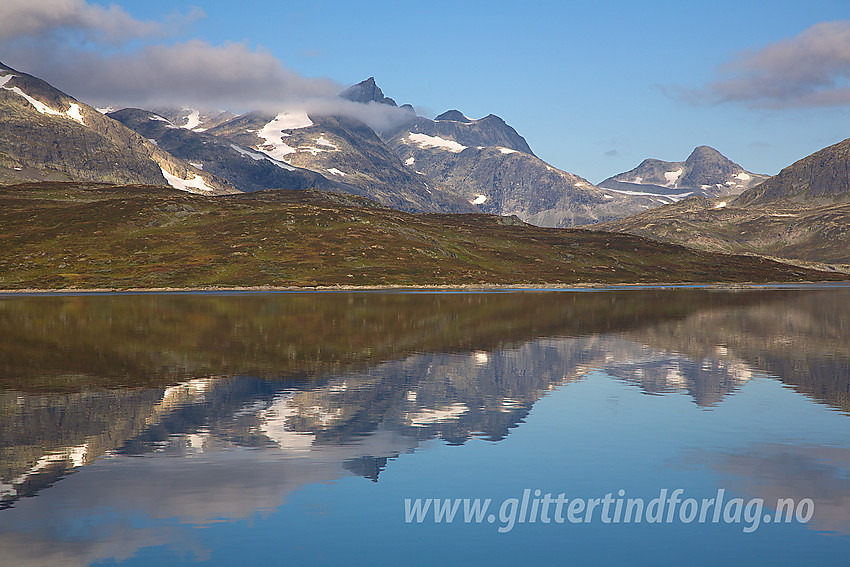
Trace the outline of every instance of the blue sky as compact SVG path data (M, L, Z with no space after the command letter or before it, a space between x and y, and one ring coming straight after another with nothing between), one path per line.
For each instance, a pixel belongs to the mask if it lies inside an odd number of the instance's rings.
M388 97L413 104L421 114L432 116L453 107L474 118L496 113L517 129L542 159L594 182L637 166L642 159L684 160L696 145L709 144L750 171L771 174L812 152L850 136L850 99L842 94L850 76L850 33L845 41L844 28L814 28L815 40L836 44L823 63L815 41L803 41L799 35L822 23L843 21L849 30L850 8L846 1L580 2L416 2L202 2L127 0L117 3L134 23L151 22L160 26L157 32L133 30L123 40L105 36L107 16L57 19L43 29L32 28L32 37L50 37L51 45L98 53L103 57L157 45L165 47L197 39L211 48L235 44L251 53L261 53L301 79L328 79L345 86L373 75ZM86 101L84 84L74 85L68 71L74 60L63 59L62 65L45 65L40 76ZM1 62L38 65L36 58L22 57L23 33L8 40ZM807 80L828 93L817 99L798 95ZM74 0L83 14L98 2ZM746 75L744 83L721 82ZM744 70L728 65L749 60ZM820 73L796 72L816 68ZM779 97L763 96L781 90ZM4 46L0 27L0 55ZM40 0L46 6L58 0ZM22 65L20 70L39 73Z

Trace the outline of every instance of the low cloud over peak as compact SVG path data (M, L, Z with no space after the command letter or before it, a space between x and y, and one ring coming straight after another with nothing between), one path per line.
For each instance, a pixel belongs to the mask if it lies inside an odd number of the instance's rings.
M167 44L161 41L164 36L179 33L193 18L202 17L202 12L193 12L187 16L171 16L161 21L140 21L118 6L102 7L83 0L1 0L0 5L0 44L4 62L19 70L42 78L74 97L92 105L117 107L128 106L146 108L167 106L224 109L240 112L259 109L273 111L296 108L353 116L378 129L407 118L406 113L390 107L351 103L338 98L341 85L329 79L305 77L286 68L275 55L261 48L253 48L244 43L226 43L218 46L194 38Z
M58 87L87 102L147 107L153 106L186 105L209 108L236 106L238 110L269 107L294 101L335 96L340 86L329 79L306 78L285 68L274 55L261 49L252 49L242 43L228 43L216 46L200 40L190 40L169 45L151 44L134 51L108 54L83 51L60 52L40 61L38 57L20 53L19 57L26 60L24 65L18 63L18 68L43 76Z

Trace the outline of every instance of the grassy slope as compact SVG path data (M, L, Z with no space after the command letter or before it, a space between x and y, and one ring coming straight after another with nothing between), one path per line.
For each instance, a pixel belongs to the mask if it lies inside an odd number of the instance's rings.
M843 276L794 267L765 260L696 251L635 236L583 230L565 230L509 225L509 219L484 215L415 215L366 205L361 201L310 192L261 192L246 196L205 197L162 188L138 187L89 188L72 184L34 184L0 188L0 288L98 288L250 286L505 284L660 282L758 282L838 279Z
M692 198L626 218L594 226L594 228L638 235L710 251L756 254L804 262L816 262L835 265L846 270L850 267L850 205L847 201L802 204L786 200L763 205L739 206L734 201L721 208L715 208L717 200Z

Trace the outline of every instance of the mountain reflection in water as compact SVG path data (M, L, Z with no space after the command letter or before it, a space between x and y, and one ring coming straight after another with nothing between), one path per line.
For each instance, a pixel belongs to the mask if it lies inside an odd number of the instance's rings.
M845 416L850 410L850 289L822 290L538 292L455 294L357 293L220 296L108 296L0 298L0 506L0 548L24 566L28 550L44 549L40 560L83 565L102 558L126 559L142 548L175 543L175 529L189 549L193 537L181 527L156 525L139 528L131 517L89 525L86 538L68 535L79 512L96 518L120 510L197 525L275 511L293 490L354 475L377 481L392 461L437 439L454 446L476 438L499 443L524 422L537 401L556 389L601 373L650 395L685 394L704 411L713 411L754 378L772 380ZM754 443L750 452L712 450L682 457L676 467L707 466L752 496L813 498L821 511L812 528L850 534L850 447ZM123 466L129 456L146 458Z

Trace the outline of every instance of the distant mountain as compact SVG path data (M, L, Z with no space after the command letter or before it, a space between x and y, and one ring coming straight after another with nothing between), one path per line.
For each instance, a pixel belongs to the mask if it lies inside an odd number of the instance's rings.
M812 263L822 267L850 272L850 147L850 140L845 140L800 160L782 170L779 174L747 190L735 198L691 198L630 217L595 226L599 229L638 235L709 251L753 254L784 259L805 265Z
M245 114L209 130L205 134L223 138L251 151L262 153L278 162L313 171L347 186L346 191L368 197L381 204L402 210L417 212L477 212L477 207L454 191L407 168L368 125L352 118L331 116L317 116L295 111L272 115L256 112Z
M527 223L549 227L562 227L624 217L658 204L654 200L643 197L628 196L601 190L582 177L555 168L535 156L526 140L501 118L492 114L480 119L470 118L454 108L432 119L418 116L394 131L381 134L383 139L407 166L418 174L449 187L484 212L500 215L514 215Z
M500 215L515 215L525 222L546 227L561 227L621 218L658 205L664 201L641 195L630 195L602 190L580 176L559 170L536 157L526 140L501 118L493 114L480 119L470 118L457 109L451 109L431 119L418 116L390 131L381 133L382 138L407 166L418 174L449 187L484 212ZM371 78L343 92L343 96L362 101L384 102L384 94Z
M194 167L226 179L241 191L248 192L273 188L294 189L309 188L344 191L348 189L341 183L327 179L319 173L296 167L253 149L245 148L226 138L209 134L203 131L177 127L169 120L154 112L137 109L125 109L107 114L173 155L188 162Z
M35 181L80 181L122 184L170 185L184 190L209 194L236 193L236 189L224 180L198 169L160 149L153 143L87 105L56 89L42 80L0 64L0 183L7 184Z
M374 76L347 88L339 94L342 98L356 102L363 103L375 102L389 105L395 107L397 106L396 102L391 98L384 96L383 91L377 86Z
M629 194L652 194L671 203L685 197L697 195L708 197L736 195L765 180L768 176L747 171L709 146L698 146L684 162L668 162L656 159L646 159L636 168L609 178L599 184L600 187Z
M818 151L785 168L777 175L741 194L734 202L739 205L751 205L764 204L781 199L791 199L809 204L814 200L825 202L837 199L850 199L850 138L843 141Z
M434 137L452 141L464 146L479 147L500 147L525 153L533 156L534 154L525 139L499 117L491 114L481 119L475 120L468 118L456 110L451 110L440 115L433 120L418 116L410 123L402 125L396 132L385 134L385 138L391 147L395 147L413 134L417 137L424 140L423 136Z
M657 205L650 199L625 195L600 189L585 179L553 167L531 154L499 146L468 147L448 138L408 133L389 142L407 166L428 177L451 187L484 212L500 215L515 215L525 222L539 226L560 227L591 223L624 217Z

